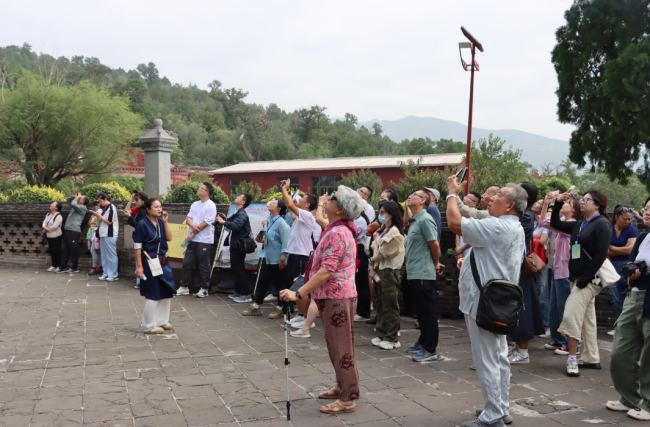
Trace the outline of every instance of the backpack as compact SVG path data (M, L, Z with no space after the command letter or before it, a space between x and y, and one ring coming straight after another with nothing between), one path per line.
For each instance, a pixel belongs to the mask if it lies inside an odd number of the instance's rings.
M483 286L477 269L474 253L473 249L470 255L471 268L474 280L480 292L479 303L476 316L476 322L477 326L493 333L503 335L510 335L515 331L519 324L519 317L524 304L523 289L517 284L506 280L498 279L491 280Z

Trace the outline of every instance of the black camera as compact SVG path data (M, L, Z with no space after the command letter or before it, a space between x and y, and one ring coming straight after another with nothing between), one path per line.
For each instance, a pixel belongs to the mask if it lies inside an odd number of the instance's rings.
M646 261L638 261L629 263L622 268L622 273L623 277L628 278L635 274L639 270L643 276L647 271L647 265Z
M90 203L91 206L95 206L99 205L99 201L96 200L91 202Z

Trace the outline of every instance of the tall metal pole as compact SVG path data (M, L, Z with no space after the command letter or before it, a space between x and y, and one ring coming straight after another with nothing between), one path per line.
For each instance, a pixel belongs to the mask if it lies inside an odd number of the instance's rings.
M474 63L475 65L475 45L476 44L472 43L472 58L470 66L471 68L470 98L469 103L469 108L468 131L466 153L466 166L468 169L466 176L465 195L469 195L469 185L471 177L471 149L472 123L473 101L474 72L475 70Z

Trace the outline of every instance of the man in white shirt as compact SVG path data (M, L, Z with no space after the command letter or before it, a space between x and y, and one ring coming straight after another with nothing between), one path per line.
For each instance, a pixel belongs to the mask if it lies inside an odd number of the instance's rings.
M454 175L447 180L449 195L447 199L447 221L451 231L464 237L464 241L471 245L470 256L474 257L482 286L494 279L501 279L518 283L525 250L524 231L518 220L526 209L528 196L523 188L515 184L509 184L499 190L488 205L489 216L483 219L462 218L456 197L463 188ZM512 422L512 418L509 413L510 365L507 356L508 350L506 336L493 333L478 327L476 321L480 292L473 278L470 259L462 264L459 281L460 310L465 314L466 323L470 336L474 363L480 380L485 401L485 409L477 410L478 419L464 423L462 427L501 427Z
M213 259L214 229L214 223L217 213L216 204L209 199L214 190L213 184L205 181L196 192L201 201L193 202L186 220L189 227L187 238L189 242L183 262L181 285L177 291L177 295L189 295L189 286L191 282L193 269L198 266L201 290L195 296L200 298L207 297L210 283L210 275Z
M290 186L290 180L288 179L281 184L281 189L283 196L283 200L288 210L294 218L294 222L292 226L287 247L288 256L287 267L290 283L293 284L294 280L304 273L305 268L310 256L314 249L314 239L313 234L315 229L320 229L312 212L315 211L318 205L318 199L315 195L307 193L295 203L291 196L287 191ZM304 305L298 303L299 314L306 317L308 306L309 304L307 299L300 300Z
M366 185L359 188L357 191L361 196L362 198L368 205L364 213L366 214L369 224L373 222L375 218L375 208L371 205L369 201L373 193L373 189L369 186Z

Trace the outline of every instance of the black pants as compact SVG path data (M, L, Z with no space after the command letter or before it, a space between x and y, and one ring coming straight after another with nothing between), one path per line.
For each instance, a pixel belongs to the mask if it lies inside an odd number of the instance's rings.
M438 319L438 315L434 300L434 295L436 280L421 280L409 280L409 286L411 287L414 306L417 314L420 327L420 335L418 341L428 352L434 352L437 347L439 338Z
M309 260L309 256L289 254L287 265L288 273L290 284L293 284L294 279L295 279L301 275L304 274L306 265ZM277 290L277 284L276 287Z
M189 287L192 281L192 273L195 267L197 268L200 276L200 285L202 289L208 289L210 284L210 275L212 267L213 257L213 244L196 242L191 242L187 247L183 262L182 275L180 286Z
M245 261L246 253L242 253L237 249L230 248L230 259L231 267L233 278L235 282L235 293L245 295L250 295L250 286L248 280L246 276L245 267Z
M71 262L71 267L74 271L78 269L79 250L79 239L81 234L82 233L68 230L64 230L63 234L62 245L62 253L61 260L60 269L63 270L67 268L68 260L72 261Z
M279 292L290 287L289 282L288 268L280 269L279 265L270 265L263 261L260 270L255 291L254 300L256 304L262 304L263 302L271 282L273 282L275 289Z
M412 288L408 280L408 274L406 270L402 276L401 284L403 303L400 315L411 316L415 316L415 310L413 304L413 293Z
M49 251L52 261L51 266L60 267L61 263L61 249L62 251L61 244L63 239L63 235L57 237L51 238L47 238L48 245Z
M357 314L365 318L370 318L370 307L371 303L368 273L369 260L365 253L363 245L359 244L358 247L358 258L360 262L356 273L355 274L355 282L358 295Z

